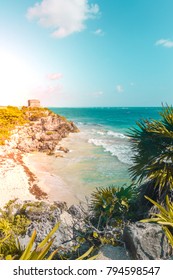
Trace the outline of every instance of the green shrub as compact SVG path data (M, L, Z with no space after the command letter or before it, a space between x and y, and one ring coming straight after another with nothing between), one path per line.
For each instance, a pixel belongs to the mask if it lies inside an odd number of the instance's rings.
M7 140L9 139L11 130L13 130L16 126L20 126L25 124L27 121L26 117L21 110L17 107L7 106L9 107L1 108L0 111L0 145L4 145L5 144L5 140Z
M12 254L18 254L20 250L19 245L18 247L18 242L16 242L17 237L23 235L26 231L30 223L30 220L24 215L19 215L17 214L13 215L13 204L16 200L11 200L5 205L4 210L1 210L0 225L0 239L4 239L4 242L0 242L0 254L2 254L6 257L9 253ZM10 238L6 237L10 236Z
M152 188L158 189L157 195L160 202L165 201L165 197L170 191L173 187L173 121L173 108L168 106L164 108L160 114L160 120L142 120L137 123L137 128L131 128L129 135L132 147L134 152L133 159L133 165L129 169L130 175L132 179L140 184L146 182L152 182ZM149 197L153 197L150 194Z
M21 260L52 260L56 255L61 248L61 246L55 250L51 253L49 253L49 251L54 241L55 237L54 238L52 237L58 228L60 224L59 222L58 222L47 236L34 248L34 243L36 239L36 231L34 230L30 239L28 243L24 249L22 251L21 246L19 241L17 241L16 248L18 248L18 252L14 254L13 252L11 255L11 251L7 252L8 254L4 255L1 251L0 253L0 257L1 259L12 260L16 259ZM80 260L86 259L91 260L95 259L98 255L91 255L93 251L94 247L90 247L85 253L75 259ZM7 238L0 238L0 248L3 247L4 243L8 240L9 240L11 236L9 235L5 237Z
M96 220L99 221L100 225L105 226L108 222L109 221L114 221L115 224L119 222L124 220L134 199L136 198L137 192L134 186L129 185L131 186L126 187L122 187L118 188L113 186L112 187L102 188L96 189L91 195L91 200L89 208L93 213L95 217Z

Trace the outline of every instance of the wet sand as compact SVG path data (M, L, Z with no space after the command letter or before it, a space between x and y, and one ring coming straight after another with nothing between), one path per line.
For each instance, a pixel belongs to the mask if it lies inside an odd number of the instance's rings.
M92 157L92 146L83 140L81 144L81 138L79 138L79 134L71 134L70 136L62 140L59 146L65 147L69 149L68 153L60 152L56 152L63 156L61 157L49 156L43 153L32 153L23 158L25 164L36 176L38 180L38 184L42 191L46 192L48 195L48 201L65 201L69 206L72 204L81 202L86 204L86 197L90 196L91 190L84 187L80 179L80 172L81 166L78 168L81 163L81 158ZM86 170L88 168L87 164L82 167Z
M79 136L76 134L72 134L67 138L62 140L59 146L65 146L71 151L68 153L61 152L62 157L49 156L40 152L31 153L27 154L19 152L18 150L10 149L6 147L0 147L0 188L1 192L0 199L0 209L9 201L17 198L23 201L26 200L43 200L52 202L53 201L65 201L69 206L72 204L81 202L86 202L85 196L85 192L83 192L81 184L77 177L75 172L72 179L71 174L67 174L71 164L78 161L77 155L81 154L82 145L79 145L78 141L76 142ZM86 147L83 147L83 153L86 152ZM71 187L71 178L73 183ZM76 166L76 172L78 167ZM76 180L76 185L74 181L74 180Z

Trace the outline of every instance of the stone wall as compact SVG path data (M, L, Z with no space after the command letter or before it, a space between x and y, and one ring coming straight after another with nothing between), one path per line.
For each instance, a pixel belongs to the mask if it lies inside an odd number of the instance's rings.
M30 99L32 100L28 100L28 107L40 107L40 101L35 99Z

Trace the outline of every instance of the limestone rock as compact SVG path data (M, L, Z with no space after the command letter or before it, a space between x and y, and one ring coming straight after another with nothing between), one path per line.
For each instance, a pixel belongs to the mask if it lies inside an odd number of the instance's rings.
M61 139L68 136L70 132L71 133L77 132L79 131L73 122L69 122L64 118L50 111L50 112L45 110L44 116L38 117L33 118L33 116L28 116L30 122L26 124L21 127L16 127L12 133L10 140L6 141L6 145L11 148L16 148L23 152L32 152L36 151L47 152L54 152L56 147ZM59 150L65 153L69 151L66 147L59 147ZM32 112L28 112L28 114L30 113Z
M68 213L70 213L73 217L77 219L81 219L83 215L81 208L77 205L71 205L69 209L68 208Z
M125 243L126 247L129 252L129 254L132 259L141 260L151 260L168 259L171 253L170 251L170 247L167 241L167 239L160 225L156 224L148 223L144 223L136 222L136 223L128 225L125 227L123 235L123 239Z
M65 147L60 146L58 149L60 151L65 152L63 153L68 153L69 151L69 149Z
M111 245L103 245L98 252L98 256L97 256L96 260L130 260L130 257L129 257L127 252L124 247L119 246L115 246L115 247Z

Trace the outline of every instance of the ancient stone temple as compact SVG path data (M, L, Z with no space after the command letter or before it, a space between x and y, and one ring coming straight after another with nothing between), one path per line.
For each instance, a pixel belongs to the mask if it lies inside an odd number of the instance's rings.
M28 107L40 107L40 101L36 99L30 99L32 100L28 100Z

